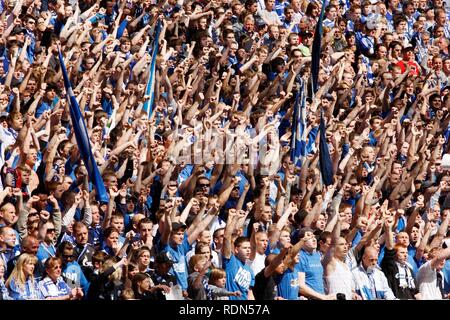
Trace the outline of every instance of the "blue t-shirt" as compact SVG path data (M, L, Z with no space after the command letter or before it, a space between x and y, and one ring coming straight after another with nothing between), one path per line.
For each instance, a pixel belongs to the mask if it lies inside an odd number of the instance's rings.
M324 272L323 266L322 266L319 252L315 251L310 253L302 249L299 255L299 262L296 266L300 272L305 272L305 281L308 286L315 291L319 293L324 294L323 276Z
M226 272L226 289L231 292L238 291L242 293L241 297L230 297L230 300L247 300L248 293L250 288L254 287L255 278L252 270L244 263L238 259L232 254L229 260L223 257L223 267Z
M277 286L277 295L285 299L290 300L298 300L299 290L299 284L298 273L299 271L296 265L293 269L289 268L281 275L274 277L275 282Z
M450 260L446 260L443 270L442 270L444 274L444 290L446 294L450 293Z
M173 265L171 269L171 273L175 275L177 282L182 288L183 290L187 290L188 286L188 280L187 282L188 274L186 257L186 253L190 250L190 244L189 244L187 235L185 232L184 238L182 244L175 247L172 247L169 243L162 247L162 251L166 251L170 259L174 261Z
M71 262L70 262L64 267L63 272L63 278L66 283L72 288L77 287L81 287L83 291L83 292L86 296L90 284L86 278L79 264L75 261Z

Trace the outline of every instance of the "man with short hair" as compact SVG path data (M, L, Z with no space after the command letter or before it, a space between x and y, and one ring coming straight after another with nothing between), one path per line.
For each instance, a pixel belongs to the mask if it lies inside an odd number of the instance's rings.
M359 267L352 271L355 288L356 293L364 300L395 300L396 298L388 284L387 278L377 265L378 259L378 250L373 247L366 247Z
M306 236L310 239L302 246L302 249L299 254L299 262L295 265L299 272L300 294L307 297L307 298L321 300L331 300L335 299L335 295L325 295L324 285L323 281L324 271L321 261L321 255L317 250L317 240L312 229L308 227L305 227L300 230L299 235L300 240Z
M5 269L9 261L15 257L20 254L20 250L19 246L15 244L16 240L16 234L15 230L6 226L2 226L4 227L0 227L0 259L3 260L4 265Z
M157 296L157 300L166 300L166 296L162 293L170 291L170 287L177 284L176 277L169 273L169 272L173 265L173 261L168 256L167 252L160 252L155 258L155 267L154 271L149 274L153 282L158 289L155 294Z
M180 285L184 292L183 294L187 296L188 281L187 280L188 274L186 258L186 253L190 250L192 243L196 240L198 236L209 224L215 216L218 211L217 207L210 210L208 216L196 224L195 220L192 225L188 228L184 223L171 221L171 213L175 205L175 201L173 201L170 208L169 206L165 211L164 222L164 227L161 233L161 238L159 246L159 251L166 251L169 257L173 262L173 273L177 279L177 283Z
M153 246L153 222L148 218L144 218L139 221L138 225L139 239L141 241L142 245L149 247L151 249Z
M428 254L428 258L426 263L421 266L417 275L417 279L418 287L422 299L427 300L440 300L448 297L447 296L444 291L443 271L446 261L450 256L450 248L445 249L434 247L436 248L432 248Z
M223 267L226 272L226 289L233 292L240 291L242 296L238 297L230 297L230 300L254 300L252 289L254 285L255 278L252 269L246 264L246 260L250 258L251 249L250 240L245 237L237 237L232 245L232 235L235 229L237 222L240 217L236 209L229 209L227 223L225 230L222 250L223 262Z
M251 240L251 253L249 258L246 263L252 270L255 275L259 273L265 266L266 250L268 246L268 233L265 231L261 231L257 231L252 233Z
M18 220L18 216L16 213L16 209L14 205L8 202L9 203L5 203L1 208L0 206L0 226L4 226L13 227L17 221Z
M394 237L392 228L394 227L394 219L386 221L385 225L386 237L385 236L386 242L385 253L381 265L382 270L386 276L388 283L394 294L397 298L410 300L419 298L420 296L416 286L412 267L408 264L408 250L406 245L399 243L394 246Z
M37 253L37 258L44 264L47 259L51 257L56 257L56 249L54 245L56 243L57 237L59 234L55 228L55 224L51 221L47 221L46 223L42 224L39 230L40 235L42 240L39 246L39 249Z
M92 261L92 257L95 252L95 248L88 242L89 236L88 227L82 222L75 222L73 227L73 231L75 238L74 254L77 261L85 274L87 278L89 278L87 275L89 274L93 267Z

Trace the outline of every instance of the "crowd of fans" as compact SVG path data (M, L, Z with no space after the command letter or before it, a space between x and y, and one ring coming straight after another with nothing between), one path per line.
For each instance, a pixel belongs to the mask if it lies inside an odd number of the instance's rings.
M327 0L323 1L289 0L183 0L66 0L2 0L0 4L0 299L106 300L151 299L236 300L333 299L447 299L450 293L450 168L441 160L449 148L450 125L450 2L441 0ZM58 51L62 52L72 86L88 131L91 149L109 196L109 202L99 202L72 128L72 121ZM292 162L293 118L301 96L306 109L307 154L299 167ZM310 90L312 43L322 4L325 10L317 93ZM319 124L322 113L326 124L326 137L332 162L334 184L325 187L319 167ZM156 53L156 66L150 93L146 88L152 73L151 60ZM150 113L142 106L152 100Z

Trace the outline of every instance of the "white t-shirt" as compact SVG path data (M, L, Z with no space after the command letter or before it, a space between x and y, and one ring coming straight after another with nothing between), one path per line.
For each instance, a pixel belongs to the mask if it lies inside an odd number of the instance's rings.
M221 268L221 262L218 255L216 251L211 250L212 259L211 260L212 265L216 268ZM189 262L191 258L195 253L195 247L189 251L186 255L187 262L189 263Z
M436 270L432 269L431 262L430 260L420 267L417 276L417 281L420 294L421 292L422 299L427 300L441 300L442 296L440 291L437 285L437 281Z
M258 253L257 252L253 261L248 259L246 262L246 265L250 267L255 275L259 273L261 270L265 268L265 261L266 255L262 255Z
M266 10L263 10L258 12L259 15L264 21L266 23L269 25L281 25L282 23L275 10L270 12Z

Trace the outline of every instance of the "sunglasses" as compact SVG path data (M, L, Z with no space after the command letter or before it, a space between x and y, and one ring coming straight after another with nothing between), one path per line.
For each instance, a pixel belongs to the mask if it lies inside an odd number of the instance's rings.
M63 258L68 259L73 259L74 257L73 253L72 255L63 255Z
M49 229L48 228L46 232L48 233L46 234L50 233L54 233L56 230L53 228Z
M209 187L210 186L209 182L208 184L198 184L199 187Z

